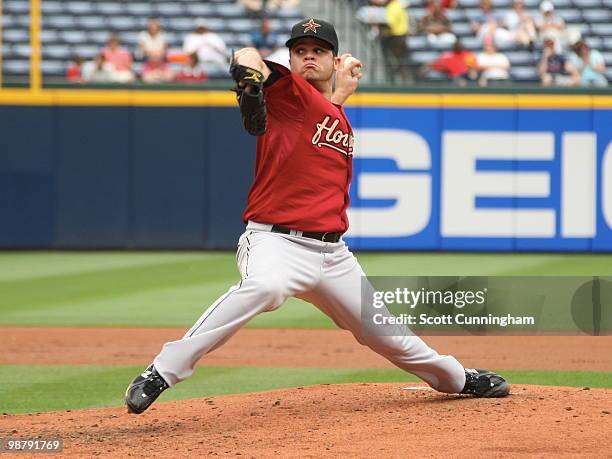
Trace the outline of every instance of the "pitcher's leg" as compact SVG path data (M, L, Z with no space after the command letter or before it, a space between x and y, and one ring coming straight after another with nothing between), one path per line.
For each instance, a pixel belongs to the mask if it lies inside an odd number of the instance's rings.
M204 313L182 339L166 343L159 354L154 360L154 366L164 379L171 386L191 376L198 360L227 342L238 330L259 313L276 309L284 302L287 297L310 288L318 278L319 270L311 267L320 264L321 255L308 251L279 235L260 232L248 232L242 237L237 259L242 278L240 283L232 287L211 306Z
M154 366L167 383L172 386L192 375L197 361L229 340L238 330L259 313L276 308L284 302L285 297L282 291L282 286L267 282L267 279L247 278L237 285L231 287L228 291L209 307L182 339L166 343L160 352L154 360Z
M316 290L308 294L308 299L334 320L338 326L351 331L359 343L365 345L386 358L398 367L419 377L439 392L460 393L464 387L466 379L464 368L453 356L441 355L427 345L422 339L414 335L406 326L397 326L392 336L377 335L375 328L362 323L361 307L362 299L362 279L365 275L358 262L346 248L338 253L330 255L332 259L328 267L324 269L324 275ZM372 290L371 284L367 283L368 288ZM384 329L387 334L390 330Z

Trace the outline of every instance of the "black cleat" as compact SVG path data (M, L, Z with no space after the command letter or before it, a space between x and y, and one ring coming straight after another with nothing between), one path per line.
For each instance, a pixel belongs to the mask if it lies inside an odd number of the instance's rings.
M126 404L130 413L139 414L145 411L161 394L165 390L169 388L169 386L156 370L153 364L150 364L142 374L135 378L126 390L125 399Z
M508 395L510 391L510 386L504 378L490 371L482 369L465 369L466 379L466 383L461 393L473 395L479 397L503 397Z

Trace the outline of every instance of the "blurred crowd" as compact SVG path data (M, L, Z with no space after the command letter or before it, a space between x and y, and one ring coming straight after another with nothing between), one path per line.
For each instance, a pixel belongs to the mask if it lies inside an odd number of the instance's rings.
M211 78L226 77L228 73L230 51L220 35L208 29L205 18L194 19L193 31L184 37L181 49L169 49L167 38L159 18L149 17L146 30L140 32L136 49L132 52L122 45L120 34L110 31L107 43L91 61L85 61L81 56L74 56L66 72L66 79L71 82L80 83L129 83L140 80L144 83L191 82L203 82ZM258 49L262 55L269 59L288 65L288 54L273 31L270 22L266 17L266 12L297 5L300 0L238 0L250 15L259 19L259 28L250 34L250 45Z
M369 26L370 39L379 41L382 51L387 82L391 84L410 84L417 80L446 80L459 85L492 85L507 84L511 77L511 62L503 50L524 50L536 57L538 74L542 85L583 86L607 86L604 58L598 49L591 49L582 38L579 30L568 26L556 12L554 4L549 0L542 1L537 12L527 10L523 0L514 0L512 8L506 11L496 11L491 0L481 0L478 12L469 17L474 49L468 49L454 33L448 11L457 7L456 0L426 0L424 12L413 18L407 0L352 0L357 2L357 19ZM66 73L66 78L71 82L128 83L139 80L145 83L183 82L203 82L210 78L227 77L230 50L220 35L208 29L205 18L194 19L193 31L184 36L181 49L169 49L167 38L159 18L150 17L145 31L140 32L136 49L130 50L122 45L119 33L109 33L108 42L90 62L75 56ZM259 19L259 27L250 34L250 45L256 48L268 59L288 66L288 54L265 15L270 11L297 6L301 0L237 0L245 9L248 16ZM412 59L409 44L415 35L425 38L429 50L442 50L436 58L419 66Z
M460 85L475 84L483 86L495 84L507 84L510 79L511 63L503 49L523 49L531 53L538 53L537 71L542 85L587 86L607 86L604 60L599 50L593 49L581 38L580 30L567 26L562 18L556 14L554 4L549 0L542 1L537 12L527 10L523 0L514 0L512 8L506 11L496 11L491 0L481 0L478 13L470 17L470 29L478 44L478 52L466 48L453 32L453 25L447 14L448 9L456 8L456 0L427 0L425 11L419 18L411 18L408 2L404 0L366 0L360 2L357 19L369 25L371 38L380 38L389 83L410 83L416 79L445 79ZM451 48L430 62L426 63L417 69L413 66L408 44L412 35L423 35L432 49Z

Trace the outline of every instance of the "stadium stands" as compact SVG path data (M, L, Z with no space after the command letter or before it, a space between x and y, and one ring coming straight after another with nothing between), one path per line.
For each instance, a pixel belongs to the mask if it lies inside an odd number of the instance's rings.
M243 8L234 0L182 0L178 1L156 0L145 2L121 0L42 0L43 22L43 72L46 77L62 77L72 56L76 54L90 60L106 42L110 31L118 31L123 44L131 51L135 52L138 33L146 27L147 18L152 15L160 17L171 48L180 48L185 35L192 31L195 17L204 17L210 30L220 34L230 49L249 44L249 33L257 28L257 20L248 18ZM564 19L569 27L579 29L588 44L602 52L608 66L607 77L612 82L612 0L554 0L556 12ZM29 0L4 0L2 16L4 68L5 75L27 75L29 52ZM479 0L458 0L458 7L446 11L451 20L453 32L461 39L467 49L480 51L480 43L470 30L470 20L479 10ZM533 52L517 46L503 49L512 63L511 77L516 81L538 82L536 66L540 56L539 44ZM409 37L408 41L414 65L418 65L431 60L448 47L442 46L432 48L423 35ZM279 33L281 40L289 34L290 26L303 15L299 9L275 10L270 13L274 30ZM409 14L413 23L425 14L425 0L410 0ZM496 11L504 11L511 8L511 0L493 0ZM534 14L538 10L539 0L525 0L526 7Z
M607 71L607 79L612 82L612 0L553 0L557 14L563 18L568 28L579 30L587 43L592 47L601 51L608 66ZM453 33L460 38L466 48L475 51L480 51L481 43L474 35L470 27L470 19L478 13L480 0L458 0L458 5L456 9L445 10L447 15L451 20ZM539 81L536 66L541 54L541 44L537 43L535 49L531 52L523 47L517 46L502 48L512 64L511 75L512 79L516 81L535 83ZM441 51L451 48L445 45L434 50L427 42L424 36L415 35L409 38L408 42L414 64L418 65L433 60ZM411 0L409 12L412 17L411 22L416 23L425 13L425 0ZM494 0L493 4L496 11L501 12L508 10L512 7L512 0ZM525 0L525 5L533 15L537 14L539 0Z
M247 18L244 9L233 0L216 0L212 1L192 0L171 1L165 0L154 0L146 2L133 2L125 0L80 1L66 0L42 0L42 26L43 58L42 69L45 77L63 77L72 56L76 54L91 60L105 44L111 31L118 32L122 42L131 52L135 52L139 32L145 29L148 16L159 16L169 41L169 48L180 49L185 35L193 30L195 17L205 17L208 29L220 34L230 49L250 44L250 32L258 28L257 20ZM3 2L2 20L4 75L25 76L29 71L29 31L30 21L28 0L7 0ZM291 25L301 18L302 14L298 9L291 8L269 12L274 30L278 32L281 39L288 37Z

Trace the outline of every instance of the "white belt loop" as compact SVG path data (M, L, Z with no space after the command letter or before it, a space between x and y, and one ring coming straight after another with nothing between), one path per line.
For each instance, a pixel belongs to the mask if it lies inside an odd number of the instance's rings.
M272 231L273 224L264 224L248 220L246 228L250 230L256 230L270 232Z

